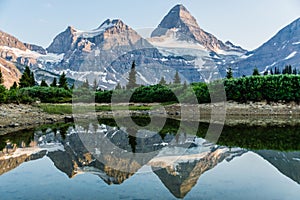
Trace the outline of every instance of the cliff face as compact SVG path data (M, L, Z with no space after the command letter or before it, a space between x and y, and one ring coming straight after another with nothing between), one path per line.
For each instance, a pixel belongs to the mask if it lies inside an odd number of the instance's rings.
M27 48L24 44L15 37L4 32L0 31L0 46L5 46L15 48L22 50L27 50Z
M0 69L2 73L4 81L4 83L3 83L6 88L10 88L13 84L14 82L18 83L20 78L21 78L21 73L17 68L15 65L10 62L5 60L6 59L0 58Z
M239 75L248 75L252 74L254 67L258 68L259 72L263 73L263 72L272 70L275 71L275 67L282 70L286 65L291 65L299 70L300 60L300 17L282 29L269 40L259 47L246 55L246 58L232 65L232 66L238 68Z
M173 33L178 40L189 41L195 42L203 46L207 50L216 52L223 51L233 50L230 45L225 44L213 35L201 29L196 20L186 8L182 5L177 5L171 9L158 26L152 33L151 36L152 38L166 36L173 32ZM239 50L237 51L241 53L247 52L238 46L235 50Z

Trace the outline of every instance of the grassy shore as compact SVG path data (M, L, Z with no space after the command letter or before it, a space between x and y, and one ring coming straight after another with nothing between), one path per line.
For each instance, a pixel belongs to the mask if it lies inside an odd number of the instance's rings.
M63 104L39 104L38 107L39 107L45 112L49 114L72 114L73 112L80 113L94 112L94 111L98 112L105 111L112 111L112 109L111 105L99 105L85 104L81 105ZM150 105L146 105L140 104L142 105L129 105L129 109L129 110L136 111L143 111L150 110L154 107ZM115 111L116 110L122 111L123 110L127 110L128 108L126 105L118 105L113 107Z

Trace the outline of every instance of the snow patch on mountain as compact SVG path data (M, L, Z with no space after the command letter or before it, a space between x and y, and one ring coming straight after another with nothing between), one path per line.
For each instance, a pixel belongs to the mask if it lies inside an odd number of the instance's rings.
M92 38L101 34L109 28L114 27L116 23L116 20L111 20L109 19L107 20L101 25L96 29L89 31L83 31L75 29L75 34L77 37L86 38Z
M64 53L60 54L49 53L45 55L39 55L41 56L37 59L42 62L58 63L62 61L65 54Z
M38 53L27 49L25 51L17 48L10 47L4 46L0 46L0 51L5 52L11 52L17 57L27 57L36 59L42 55Z
M295 51L293 52L284 59L285 60L287 60L293 58L297 53L297 51Z

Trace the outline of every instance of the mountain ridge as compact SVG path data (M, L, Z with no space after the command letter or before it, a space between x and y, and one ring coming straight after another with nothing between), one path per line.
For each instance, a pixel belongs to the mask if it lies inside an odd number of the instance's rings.
M162 20L152 33L151 38L147 40L120 19L107 19L96 28L89 31L83 31L70 26L53 38L52 43L45 49L39 46L22 42L13 36L0 31L0 56L7 61L16 64L20 70L26 65L30 66L34 72L38 72L37 81L40 82L44 72L49 71L46 79L50 81L53 76L48 77L49 73L59 75L64 71L71 78L82 81L88 78L90 83L97 79L102 89L112 89L119 82L124 86L127 81L127 77L132 60L136 60L138 75L137 79L139 84L156 84L163 76L169 83L173 78L175 72L179 71L183 81L191 82L210 81L224 77L228 67L232 66L235 76L250 75L255 66L259 68L260 72L288 64L299 68L300 62L300 47L299 18L280 31L271 39L255 50L250 52L228 41L224 43L213 35L201 29L196 20L183 5L179 4L173 7ZM271 45L278 41L278 46ZM275 42L271 40L275 38Z

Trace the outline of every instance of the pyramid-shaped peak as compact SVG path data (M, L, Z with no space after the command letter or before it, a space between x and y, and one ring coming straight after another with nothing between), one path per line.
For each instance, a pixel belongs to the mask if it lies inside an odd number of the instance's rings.
M186 7L182 4L178 4L174 6L170 11L171 12L177 12L184 11L188 11Z
M151 37L155 37L160 36L165 34L168 29L181 29L185 27L195 27L198 29L200 29L199 25L198 25L196 20L190 13L182 4L177 4L179 5L174 6L163 19L156 30L152 33Z
M162 22L161 25L163 25L163 22L167 20L175 20L173 21L178 23L176 24L172 24L175 26L173 27L163 27L166 28L177 28L176 25L178 26L179 23L177 22L180 21L181 23L190 24L188 25L198 26L196 20L187 9L186 7L181 4L178 4L171 9Z

